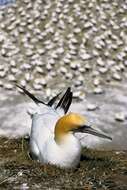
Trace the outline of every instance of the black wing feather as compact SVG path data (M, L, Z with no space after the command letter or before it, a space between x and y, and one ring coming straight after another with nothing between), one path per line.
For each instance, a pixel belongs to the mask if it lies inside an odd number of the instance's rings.
M55 109L60 108L62 108L63 109L65 114L67 113L69 109L72 102L72 95L73 95L71 91L71 89L69 86L68 88L63 96L60 100L55 108ZM32 94L25 89L24 87L20 86L17 84L15 85L22 90L23 90L24 94L25 94L31 98L36 104L43 103L41 104L47 105L51 107L52 107L52 106L55 102L61 93L61 92L54 97L50 100L49 100L48 104L47 104L42 101L38 99Z
M58 103L56 107L56 109L60 107L61 108L63 109L65 114L67 113L72 101L72 94L71 89L69 86L67 90L65 93Z
M51 107L55 102L61 93L61 92L58 94L50 100L49 99L48 105Z
M23 87L16 84L17 87L23 90L23 92L33 100L36 104L41 103L46 105L44 102L38 99L32 94L29 92Z

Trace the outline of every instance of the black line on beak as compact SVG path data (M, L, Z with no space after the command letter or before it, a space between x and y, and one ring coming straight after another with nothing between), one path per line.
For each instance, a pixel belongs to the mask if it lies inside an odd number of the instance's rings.
M112 138L106 135L95 129L90 126L86 125L84 125L82 126L77 128L73 130L74 133L78 132L83 133L87 133L98 137L107 139L112 140Z

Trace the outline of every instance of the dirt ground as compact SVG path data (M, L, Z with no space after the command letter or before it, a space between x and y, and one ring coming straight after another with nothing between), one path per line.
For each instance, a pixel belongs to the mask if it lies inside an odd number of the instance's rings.
M25 139L10 140L5 138L0 138L0 189L23 189L21 190L30 189L73 189L96 190L94 189L100 190L104 189L105 190L127 190L127 152L125 151L115 152L117 151L99 151L87 149L84 149L82 153L82 157L80 162L80 166L74 170L69 169L67 170L61 169L54 166L48 165L43 165L31 160L28 155L28 141Z

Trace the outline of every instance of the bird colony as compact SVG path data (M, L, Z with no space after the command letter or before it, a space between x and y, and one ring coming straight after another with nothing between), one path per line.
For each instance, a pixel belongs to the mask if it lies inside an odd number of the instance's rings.
M127 78L126 69L127 71L127 0L123 1L113 0L115 1L105 0L100 1L94 0L70 0L66 1L62 0L45 0L47 1L38 0L34 1L30 0L16 0L14 3L4 7L0 7L0 89L15 90L15 82L16 82L24 87L30 88L34 91L43 91L47 97L51 95L51 88L54 92L58 87L62 88L70 84L76 91L74 93L74 97L83 99L85 94L85 90L91 91L97 94L103 93L105 84L111 86L110 85L118 83Z

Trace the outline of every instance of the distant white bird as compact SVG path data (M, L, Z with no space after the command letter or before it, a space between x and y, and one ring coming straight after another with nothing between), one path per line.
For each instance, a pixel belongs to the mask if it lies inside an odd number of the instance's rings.
M53 98L46 104L38 99L22 87L18 86L20 88L24 91L24 93L34 100L34 102L38 105L38 109L32 118L32 124L30 138L30 153L33 159L36 159L43 163L48 163L56 165L63 168L71 168L75 167L79 164L81 153L81 144L79 139L74 135L77 133L88 133L99 137L106 138L111 140L111 138L103 134L98 131L87 125L87 121L85 117L81 115L76 113L72 113L66 114L71 104L72 100L72 93L70 88L68 88L64 95L60 100L56 107L53 107L56 100L60 94L57 95Z

